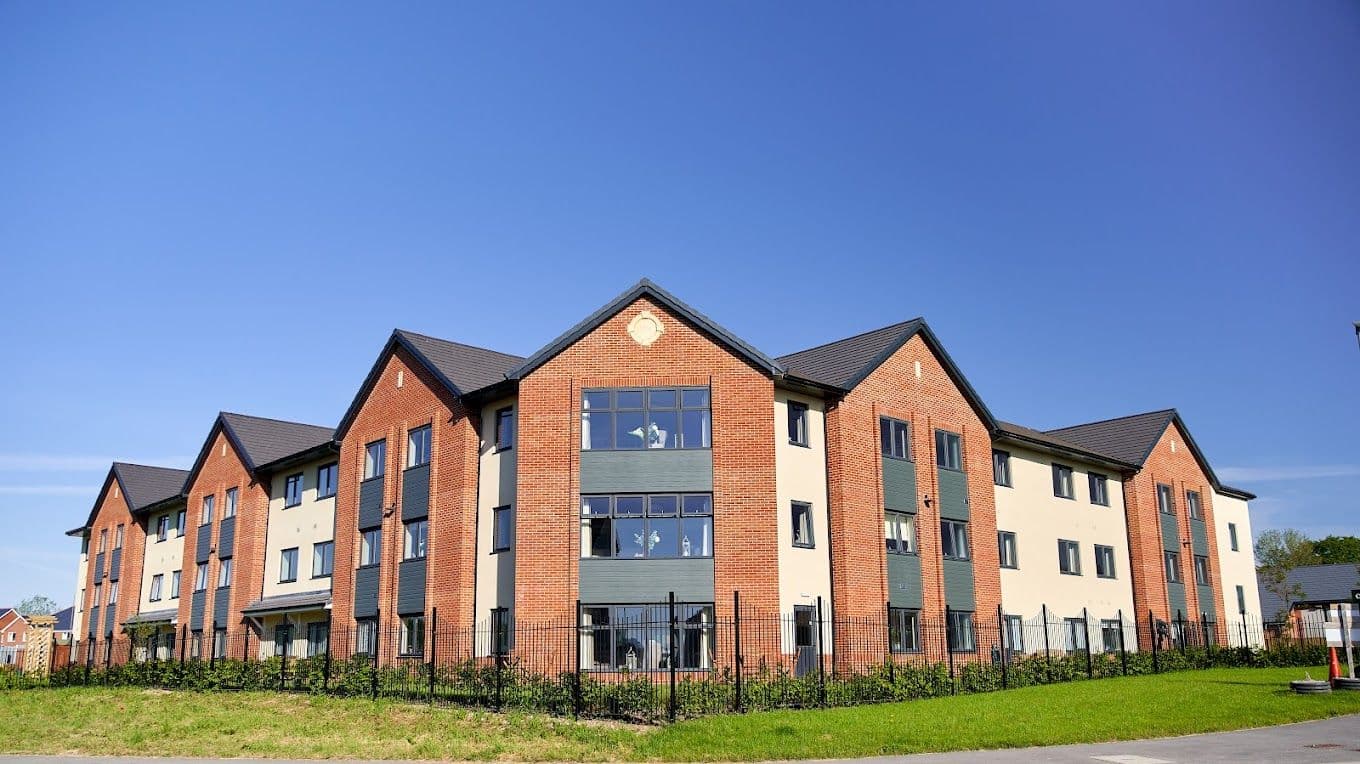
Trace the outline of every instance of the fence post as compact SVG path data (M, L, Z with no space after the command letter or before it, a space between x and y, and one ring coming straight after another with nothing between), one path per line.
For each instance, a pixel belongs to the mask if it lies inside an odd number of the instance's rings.
M816 637L818 668L818 683L819 705L826 706L824 653L823 638L823 615L822 598L819 594L816 603L817 627Z
M950 642L950 631L952 626L951 619L951 610L950 606L946 604L945 609L945 623L944 625L945 647L948 660L950 681L951 696L957 694L957 690L955 678L955 664L953 647Z
M327 629L326 632L326 645L323 660L323 692L328 691L329 680L329 676L331 669L331 646L333 639L332 628L332 622L328 613Z
M734 703L734 710L738 712L742 711L742 667L743 661L741 643L741 616L739 591L733 590L733 621L734 643L735 688Z
M210 670L215 668L215 659L216 653L215 636L216 632L215 623L215 617L210 619L209 641L210 661Z
M188 636L188 628L185 624L181 629L180 656L180 662L182 666L185 662L185 659Z
M373 650L372 671L370 683L370 693L371 699L376 699L378 688L378 681L379 659L381 640L381 627L380 610L375 611L373 642Z
M1007 634L1006 634L1004 613L1001 604L998 604L997 609L998 626L1002 679L1003 690L1008 688L1008 663Z
M668 705L667 710L668 718L671 722L675 721L677 709L676 692L676 625L675 594L672 590L668 595L668 648L669 686Z
M1120 625L1119 632L1119 644L1121 663L1121 674L1127 676L1128 672L1127 665L1127 655L1125 641L1125 630L1122 612L1122 607L1117 612L1117 617Z
M1160 673L1159 659L1158 655L1159 651L1160 636L1157 632L1156 620L1153 611L1149 608L1149 622L1152 652L1152 658L1154 673Z
M1185 621L1183 611L1178 609L1177 614L1177 623L1178 627L1177 632L1180 651L1184 656L1186 648Z
M431 615L430 650L428 669L429 676L428 683L430 702L433 706L435 697L435 686L436 654L438 630L438 612L437 607L433 607Z
M1089 628L1089 622L1088 609L1083 606L1083 628L1085 633L1084 638L1088 679L1094 678L1091 648L1091 636Z
M286 633L287 638L284 643L282 650L279 678L279 690L283 691L286 680L286 669L289 651L293 638L292 630L289 628ZM249 631L249 627L247 627L245 641L248 647Z
M1242 637L1242 647L1247 648L1249 647L1246 617L1246 611L1242 610L1240 614L1242 623L1241 625Z
M889 674L890 684L895 687L895 661L893 657L891 638L891 622L892 618L891 611L891 602L885 603L885 612L886 616L885 625L885 645L887 649L885 651Z
M1212 656L1212 649L1214 645L1211 640L1210 627L1210 623L1207 619L1207 613L1201 610L1201 629L1207 654Z
M1048 613L1046 604L1042 604L1041 609L1043 624L1043 631L1044 645L1046 669L1045 674L1048 682L1052 683L1051 655L1048 622Z
M582 679L580 645L583 638L582 629L582 610L581 603L578 598L575 603L576 623L573 651L575 658L573 692L573 716L579 717L582 710Z

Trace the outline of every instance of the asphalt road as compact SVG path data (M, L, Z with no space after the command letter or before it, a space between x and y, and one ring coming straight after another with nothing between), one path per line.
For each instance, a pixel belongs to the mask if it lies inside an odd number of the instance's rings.
M1326 720L1232 732L1127 742L933 754L828 761L820 764L838 764L842 761L860 764L1004 764L1010 762L1078 762L1085 764L1181 764L1208 762L1284 762L1291 764L1360 764L1360 714ZM229 759L224 760L43 756L0 756L2 764L203 764L210 761L228 761L234 764L317 764L312 761Z

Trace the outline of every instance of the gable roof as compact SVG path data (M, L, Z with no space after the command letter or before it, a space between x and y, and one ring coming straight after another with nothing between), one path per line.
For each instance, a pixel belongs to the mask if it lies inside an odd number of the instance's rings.
M218 432L222 432L239 454L248 472L255 477L260 466L333 442L334 430L327 427L251 416L229 412L220 412L194 464L183 482L185 491L204 464Z
M731 351L772 376L782 376L785 370L782 365L648 279L644 278L532 355L520 365L506 374L507 379L519 380L541 366L638 299L645 296L712 337Z
M1256 498L1254 494L1222 484L1218 479L1210 464L1195 442L1176 409L1172 408L1120 417L1045 431L1049 435L1073 442L1092 451L1105 454L1141 469L1164 432L1173 422L1183 435L1185 442L1217 492L1248 500Z
M380 375L385 361L399 347L404 348L452 394L461 397L505 380L508 372L524 361L523 357L432 337L401 329L394 329L336 428L333 436L337 441L343 438Z
M147 508L180 496L190 473L184 470L119 462L113 462L84 524L80 527L67 531L67 535L74 536L81 535L91 527L104 497L112 484L117 483L122 497L130 512L135 515Z
M987 428L994 432L997 428L997 421L922 317L891 325L779 357L777 361L786 367L788 375L847 392L852 390L909 341L919 335Z
M68 607L53 614L55 618L54 631L60 632L72 630L73 624L74 606L68 606Z
M1043 450L1051 450L1073 455L1079 458L1130 471L1136 469L1135 465L1092 450L1069 440L1017 424L998 420L996 436L1001 439L1016 442L1021 445L1036 446Z
M1304 594L1291 602L1286 602L1267 588L1265 579L1258 575L1258 583L1262 618L1272 621L1278 613L1288 610L1297 605L1349 602L1351 589L1360 588L1360 567L1353 563L1301 566L1290 571L1286 577L1286 586L1291 588L1297 584Z

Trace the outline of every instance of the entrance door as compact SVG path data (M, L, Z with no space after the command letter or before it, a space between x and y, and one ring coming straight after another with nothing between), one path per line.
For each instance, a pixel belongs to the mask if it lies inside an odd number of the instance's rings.
M794 615L795 661L795 675L800 677L817 668L816 629L814 623L814 607L801 606L795 606Z

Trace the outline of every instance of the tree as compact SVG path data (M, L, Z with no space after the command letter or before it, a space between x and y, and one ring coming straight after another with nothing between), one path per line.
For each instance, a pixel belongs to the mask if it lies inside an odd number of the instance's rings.
M23 600L15 609L24 616L37 615L49 615L55 612L57 608L57 603L46 596L36 595Z
M1312 540L1295 529L1271 530L1261 533L1254 546L1257 568L1265 588L1284 602L1283 610L1274 614L1262 614L1281 619L1286 617L1290 603L1304 596L1302 586L1288 583L1288 575L1295 568L1316 563Z
M1326 564L1347 563L1360 564L1360 537L1352 536L1338 536L1332 535L1313 542L1313 550L1319 564Z

